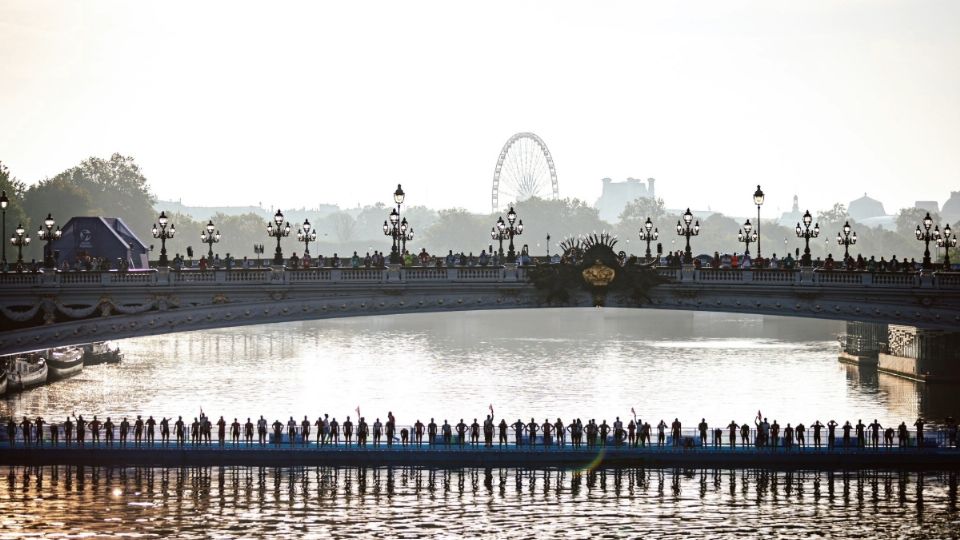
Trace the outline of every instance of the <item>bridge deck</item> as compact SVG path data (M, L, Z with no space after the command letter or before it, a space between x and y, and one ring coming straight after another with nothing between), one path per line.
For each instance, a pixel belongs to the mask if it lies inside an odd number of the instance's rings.
M540 468L626 467L763 468L826 470L886 469L897 470L960 470L960 448L813 448L699 447L592 447L495 446L395 445L391 446L299 445L215 444L178 447L174 445L112 446L101 445L28 447L3 445L0 449L0 465L140 466L172 467L195 466L418 466L444 468L507 467Z

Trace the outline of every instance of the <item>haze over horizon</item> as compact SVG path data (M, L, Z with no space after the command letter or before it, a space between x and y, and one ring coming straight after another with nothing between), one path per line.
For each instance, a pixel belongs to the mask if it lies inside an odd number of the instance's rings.
M657 191L671 207L687 206L738 215L750 214L752 190L761 183L768 196L765 213L788 210L794 193L811 212L870 193L891 213L920 199L944 202L960 183L960 3L947 1L683 3L623 2L583 8L572 2L482 4L364 2L340 4L280 3L265 11L250 3L7 2L0 5L0 61L8 81L0 89L0 159L17 178L30 184L55 175L89 157L119 152L136 157L157 196L200 206L261 204L282 208L334 203L344 207L388 201L396 183L404 183L410 204L488 212L493 168L502 145L514 132L533 131L546 140L556 162L561 196L595 201L601 190L600 178L656 177Z

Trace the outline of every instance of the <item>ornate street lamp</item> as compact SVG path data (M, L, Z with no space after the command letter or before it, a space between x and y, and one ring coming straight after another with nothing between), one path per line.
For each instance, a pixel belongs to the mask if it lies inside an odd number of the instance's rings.
M169 265L165 245L165 241L174 237L175 233L175 227L168 219L168 218L163 210L158 218L158 222L153 225L152 232L153 237L161 240L161 252L158 262L158 266L165 267Z
M753 200L757 207L757 214L756 233L757 237L756 241L757 249L757 257L761 258L760 239L760 208L764 201L765 196L759 184L753 196Z
M4 191L0 192L0 211L2 211L2 234L0 238L6 238L6 223L5 212L9 202L6 192ZM2 242L2 256L0 256L0 260L4 268L0 269L1 270L5 270L6 261L6 243Z
M309 257L309 243L316 240L317 236L316 232L312 227L308 219L305 219L300 230L298 228L297 237L298 242L304 243L304 256Z
M15 235L10 238L10 244L18 248L18 255L17 262L19 266L23 263L22 250L23 246L28 246L31 240L29 236L21 224L19 224L15 230Z
M923 230L921 230L921 225L917 226L915 233L917 240L925 242L925 249L922 264L922 269L930 269L932 266L929 249L929 243L936 240L936 235L933 231L931 233L932 219L928 211L922 222Z
M749 255L749 244L758 241L759 237L757 233L753 230L753 226L749 219L747 219L738 233L738 241L745 244L745 255Z
M56 266L53 255L52 245L52 241L61 237L62 232L58 226L54 231L55 221L52 217L52 214L48 214L47 218L43 222L38 231L38 239L47 243L44 249L45 253L44 262L44 268L52 269Z
M218 229L215 233L215 227L211 219L205 227L205 228L201 233L201 241L209 245L208 258L211 262L213 258L212 244L220 242L221 235Z
M945 270L950 270L949 248L958 246L958 241L957 236L953 234L948 223L944 228L942 232L938 233L937 238L937 246L945 249L944 258L944 266Z
M683 224L679 220L676 227L678 235L686 237L686 244L684 254L684 262L689 265L693 262L691 246L690 245L690 237L699 235L700 227L698 219L692 227L693 217L689 207L682 216Z
M403 218L400 223L399 230L399 234L401 245L400 252L401 256L406 253L406 247L405 247L407 240L412 241L414 236L414 232L412 227L408 226L406 218Z
M547 257L549 260L550 254L550 243L551 237L549 233L546 236L546 249Z
M857 241L857 235L855 231L852 231L848 221L846 221L842 229L842 235L838 232L837 239L838 245L843 246L845 250L844 255L844 264L849 258L849 245L855 245Z
M659 236L658 229L654 227L650 218L648 217L639 232L639 238L646 243L645 259L648 261L651 259L652 255L650 247L651 241L657 241Z
M283 256L281 246L281 238L289 236L291 229L289 222L284 224L284 216L278 208L272 223L268 221L267 231L267 235L276 239L277 243L273 260L274 266L283 266Z
M815 224L814 228L811 230L810 225L812 221L812 217L807 209L802 218L803 228L802 229L800 223L797 223L795 231L798 238L803 238L805 241L805 247L804 254L801 260L801 266L811 266L812 262L810 248L810 239L818 237L820 232L819 225Z
M504 230L509 240L507 259L512 262L516 260L516 254L514 244L514 237L522 235L523 229L523 224L522 220L517 221L517 215L512 206L511 206L507 215L507 223Z
M503 241L508 238L508 234L506 230L506 224L501 215L498 219L494 227L491 228L491 239L499 242L498 254L502 259L504 256Z
M405 198L405 194L399 183L397 188L393 195L396 208L392 210L388 218L389 222L385 221L383 227L384 235L391 237L392 243L390 261L391 264L401 264L401 241L405 245L407 230L406 231L407 224L405 219L401 221L400 212L401 206ZM412 241L412 229L410 229L410 238ZM403 225L404 231L400 230Z

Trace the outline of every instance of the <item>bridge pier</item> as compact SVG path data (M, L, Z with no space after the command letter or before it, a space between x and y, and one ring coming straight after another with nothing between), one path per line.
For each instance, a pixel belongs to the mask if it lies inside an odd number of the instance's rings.
M890 325L885 347L878 353L878 371L922 382L943 382L956 383L960 381L960 332L922 329L911 326Z

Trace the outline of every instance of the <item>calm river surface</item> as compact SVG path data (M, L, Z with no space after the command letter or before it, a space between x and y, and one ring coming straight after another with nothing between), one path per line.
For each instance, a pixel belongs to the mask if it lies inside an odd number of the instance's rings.
M119 341L126 358L119 366L89 366L77 377L0 400L0 416L40 415L60 423L70 413L113 417L199 415L277 419L356 416L357 407L368 420L393 412L400 423L481 418L494 406L496 417L631 418L631 408L651 424L676 417L691 427L703 416L712 424L751 421L758 411L782 424L864 418L888 425L925 416L935 421L960 410L960 388L924 386L837 363L836 335L843 331L843 323L716 314L603 309L564 309L412 315L256 326ZM863 473L854 476L746 471L421 471L413 469L94 469L0 468L0 537L52 534L222 536L481 536L535 537L556 534L573 537L613 534L783 536L820 534L839 537L952 537L958 529L955 475Z

